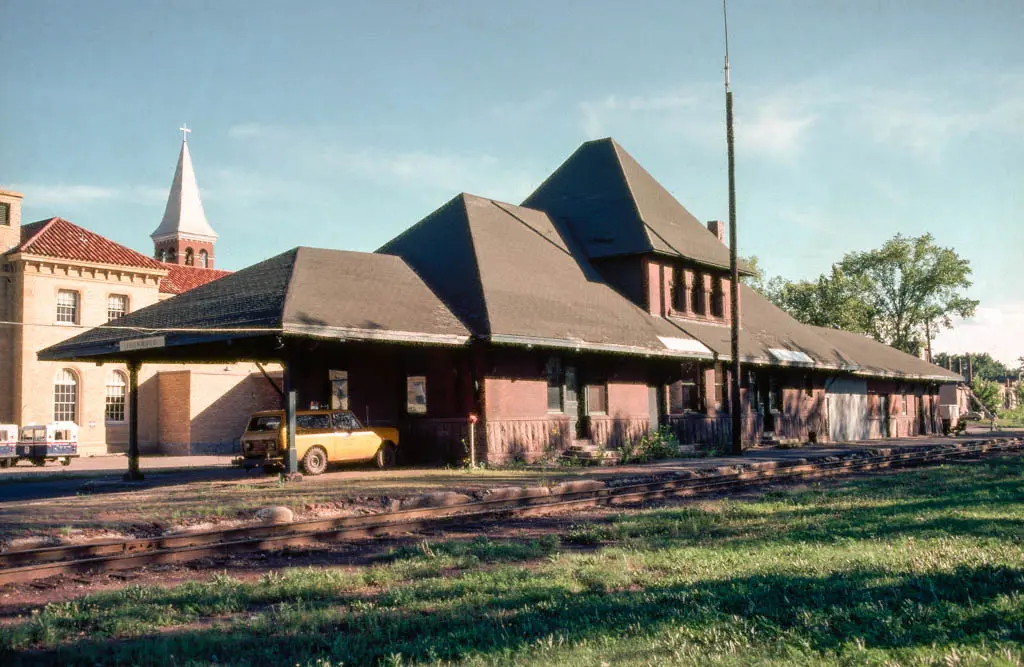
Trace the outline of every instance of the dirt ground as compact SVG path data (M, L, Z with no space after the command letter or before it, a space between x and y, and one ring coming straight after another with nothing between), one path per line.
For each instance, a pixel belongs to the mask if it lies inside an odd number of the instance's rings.
M459 493L478 500L493 488L549 486L576 480L600 480L612 485L671 477L686 471L741 464L834 456L854 451L884 447L893 448L952 443L949 437L865 443L842 447L828 446L750 450L741 457L715 457L662 460L645 464L604 467L526 466L470 470L410 468L382 471L370 468L343 468L298 482L284 482L278 477L221 468L206 472L152 474L142 483L124 483L116 477L99 479L7 482L0 485L0 551L138 537L152 537L184 531L245 526L258 521L256 511L269 506L284 506L293 511L296 520L349 516L395 510L407 498L433 492Z

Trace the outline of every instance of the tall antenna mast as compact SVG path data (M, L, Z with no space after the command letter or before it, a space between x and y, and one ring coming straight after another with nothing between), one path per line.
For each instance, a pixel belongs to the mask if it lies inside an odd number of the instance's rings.
M735 190L734 138L733 123L733 97L730 84L730 73L728 39L728 26L726 0L723 0L723 12L725 39L724 77L726 100L726 127L728 171L730 275L730 305L731 361L730 386L731 452L739 455L743 452L740 386L740 376L741 370L739 348L740 311L739 306L739 284ZM757 400L755 396L750 400Z

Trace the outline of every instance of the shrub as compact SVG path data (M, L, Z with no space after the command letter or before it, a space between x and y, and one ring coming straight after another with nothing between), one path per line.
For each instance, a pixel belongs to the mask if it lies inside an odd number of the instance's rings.
M644 434L635 442L624 447L621 459L623 463L630 462L644 462L652 460L675 457L679 455L680 443L669 426L662 426L656 431L650 431Z

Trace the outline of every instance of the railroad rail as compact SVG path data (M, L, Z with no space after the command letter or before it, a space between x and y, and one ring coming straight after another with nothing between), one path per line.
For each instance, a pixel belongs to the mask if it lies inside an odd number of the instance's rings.
M742 471L687 478L524 497L478 501L449 506L412 509L353 517L343 517L244 527L167 536L0 552L0 585L22 582L63 574L130 569L146 565L176 563L233 553L280 549L284 547L363 538L511 517L536 515L576 507L604 504L624 504L706 493L771 482L814 479L829 476L925 464L988 453L1012 451L1024 448L1024 438L964 442L892 453L842 458L831 457L809 462L802 460L794 464L762 463Z

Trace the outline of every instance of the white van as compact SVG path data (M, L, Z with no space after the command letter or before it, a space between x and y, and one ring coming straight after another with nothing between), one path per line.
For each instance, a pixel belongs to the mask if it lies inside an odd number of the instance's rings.
M71 458L78 457L78 425L72 422L51 422L45 425L39 424L27 425L22 427L20 437L17 444L17 456L31 461L34 465L43 466L48 461L60 460L63 465L69 465Z

